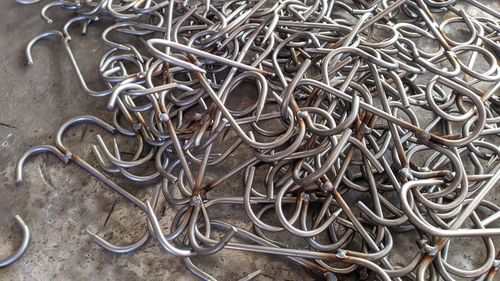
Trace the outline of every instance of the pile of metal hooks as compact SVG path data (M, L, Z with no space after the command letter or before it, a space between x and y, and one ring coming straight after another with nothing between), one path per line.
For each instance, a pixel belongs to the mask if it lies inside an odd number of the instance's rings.
M65 163L75 163L132 203L148 220L148 231L131 245L115 245L88 230L90 237L101 247L119 254L138 250L152 237L169 254L183 258L190 271L204 280L215 280L193 263L192 256L211 255L224 249L283 256L304 267L315 278L334 280L348 276L371 280L453 280L458 279L493 280L500 265L500 254L492 238L499 235L500 206L489 197L500 179L500 96L500 13L475 0L465 2L483 11L484 16L472 16L454 0L247 0L161 1L147 0L64 0L47 3L41 10L42 18L51 23L50 13L56 10L75 14L60 30L50 30L32 39L26 49L27 62L33 65L32 48L40 40L50 38L61 40L83 90L90 97L106 99L110 123L89 115L76 117L64 123L57 133L55 145L34 146L18 160L17 183L23 182L23 164L32 155L49 151ZM80 25L83 33L96 24L106 25L100 37L110 50L100 59L98 73L108 87L91 90L74 54L70 29ZM487 256L479 268L461 269L447 259L454 237L481 238ZM95 125L110 133L105 136L96 135L96 145L92 145L93 159L83 159L64 143L63 137L68 128L85 123ZM411 236L419 247L405 263L390 261L396 250L393 235ZM210 210L230 205L240 207L225 212L244 212L249 228L238 227L222 218L215 218ZM110 174L149 186L151 195L147 200L137 197L111 179ZM176 210L166 234L158 218L164 201ZM136 143L134 156L122 153L117 136ZM300 237L308 246L298 247L288 242ZM207 176L208 168L223 174L215 179ZM228 190L228 181L240 183L238 190ZM243 278L248 281L260 273L255 272ZM460 40L452 33L458 29L463 36ZM16 0L23 5L40 1ZM223 166L228 160L238 165ZM98 161L97 169L89 161Z

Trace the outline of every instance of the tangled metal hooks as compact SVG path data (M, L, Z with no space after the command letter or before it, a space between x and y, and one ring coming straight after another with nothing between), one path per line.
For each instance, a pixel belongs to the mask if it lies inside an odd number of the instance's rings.
M500 24L497 11L474 0L465 1L484 12L474 17L457 1L406 0L386 1L266 0L240 1L191 1L102 0L98 1L54 1L43 6L41 16L49 22L48 10L55 8L75 14L60 30L49 30L32 39L26 49L28 64L33 64L32 48L39 40L54 37L61 41L84 92L94 98L106 98L111 124L89 115L75 117L63 124L56 137L56 145L35 147L18 161L18 182L22 181L22 167L29 154L39 151L50 151L67 164L72 161L124 197L141 211L149 223L145 234L129 245L116 245L90 231L86 231L98 245L117 254L139 250L149 238L154 238L168 254L183 258L188 269L203 280L215 279L195 265L191 258L231 250L283 256L307 269L315 278L333 280L342 275L371 280L454 280L462 277L493 281L500 263L493 238L500 235L500 228L492 226L500 219L500 206L491 196L500 179L500 95ZM105 25L100 39L109 48L99 61L98 74L107 87L100 90L90 89L74 54L70 30L79 25L84 33L95 24ZM107 136L95 135L96 143L91 146L98 169L64 145L62 138L68 128L85 123L95 124L111 134ZM449 254L457 237L479 237L487 256L479 267L467 270L454 265ZM144 200L113 181L110 175L148 186L152 196ZM157 206L168 203L174 213L168 234L161 223ZM396 236L414 239L413 252L399 249ZM219 213L243 211L244 221L231 221ZM123 150L124 142L135 144L131 156ZM260 269L241 279L249 280L264 270ZM304 241L305 249L292 241Z

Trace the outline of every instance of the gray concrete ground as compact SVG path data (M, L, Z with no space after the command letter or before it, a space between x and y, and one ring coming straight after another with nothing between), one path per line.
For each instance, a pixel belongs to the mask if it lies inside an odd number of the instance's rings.
M77 115L90 114L109 119L109 113L104 110L105 101L88 97L81 90L62 45L54 41L43 41L34 48L35 65L28 67L25 62L24 48L27 42L36 35L51 28L61 28L57 24L64 21L65 15L54 15L57 20L53 27L46 25L38 15L41 5L23 6L5 0L0 11L0 192L0 256L13 250L20 242L19 230L15 224L13 217L17 214L21 215L30 226L32 233L32 240L26 255L13 265L0 270L0 280L191 280L195 278L185 267L181 259L165 254L155 240L150 241L141 249L128 255L119 255L106 252L94 243L85 232L86 226L118 244L135 241L144 233L146 221L142 213L85 172L73 164L65 166L51 155L40 155L29 161L25 168L25 183L19 187L15 185L15 164L20 155L31 146L41 144L53 144L56 131L66 120ZM203 261L203 268L221 280L233 280L261 268L264 273L255 280L305 280L310 279L302 269L282 258L240 253L225 250L215 256L193 259L198 264ZM92 78L97 62L106 49L95 36L88 36L85 42L75 35L73 49L86 77ZM457 239L456 255L451 258L453 264L471 268L480 264L468 260L484 260L484 252L481 239ZM94 143L97 130L86 126L69 131L68 145L78 150L84 158L91 159L89 144ZM394 238L400 250L415 251L415 242L408 238ZM126 185L128 189L141 198L149 198L152 190L139 186ZM167 208L164 223L171 219L173 212ZM101 33L102 29L92 27L89 32ZM390 257L396 265L401 257ZM227 183L236 189L241 183ZM91 83L91 87L98 88L102 85ZM470 253L478 257L466 257ZM225 163L229 166L235 163Z

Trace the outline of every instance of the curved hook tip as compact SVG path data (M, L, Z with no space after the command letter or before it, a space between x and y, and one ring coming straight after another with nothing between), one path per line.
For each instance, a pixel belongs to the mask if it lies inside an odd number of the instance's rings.
M85 228L85 232L90 236L91 236L91 237L94 241L97 236L97 234L91 231L89 228Z
M28 247L30 240L31 235L30 232L29 228L27 225L19 215L15 215L15 220L18 225L21 229L23 234L23 240L21 244L13 254L12 254L8 257L2 260L0 260L0 268L5 267L13 263L19 259L26 251Z

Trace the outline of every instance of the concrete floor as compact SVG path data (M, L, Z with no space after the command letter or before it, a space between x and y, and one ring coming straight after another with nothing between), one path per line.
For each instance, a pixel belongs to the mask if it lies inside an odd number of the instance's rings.
M116 243L128 243L140 238L145 230L146 219L142 213L85 172L73 164L64 165L51 155L36 156L25 166L25 183L19 187L15 185L15 164L20 155L33 145L52 144L57 130L66 120L77 115L90 114L109 120L110 114L104 110L105 101L87 97L80 88L73 70L61 44L54 41L43 41L34 48L35 65L26 66L24 50L26 43L36 35L51 28L61 28L56 24L65 22L65 15L55 15L55 25L51 27L44 23L38 15L41 5L21 6L10 0L4 1L0 14L0 77L0 174L0 256L13 250L20 242L19 230L12 219L17 213L25 219L32 232L32 241L26 254L15 264L0 270L0 280L191 280L196 279L185 267L181 259L165 254L155 240L151 240L141 249L131 254L119 255L107 252L94 243L84 231L87 227ZM239 253L225 250L215 256L194 259L195 263L204 262L202 268L220 280L235 280L259 268L264 273L255 280L306 280L311 279L301 268L281 258ZM102 30L92 27L85 43L76 35L71 45L86 77L91 80L97 64L96 60L107 50L96 37ZM70 130L67 140L68 146L74 147L85 159L91 159L90 146L99 130L85 127ZM484 252L471 249L483 248L480 241L468 239L467 241L457 241L462 249L453 264L474 267L476 263L466 264L460 256L469 249L478 256L474 260L483 260ZM151 196L151 189L127 185L128 190L145 200ZM415 243L409 239L394 239L399 242L398 248L414 251ZM164 223L169 222L174 213L167 208ZM98 88L102 85L90 83L91 87ZM240 183L229 183L236 188ZM392 257L396 262L400 257Z

